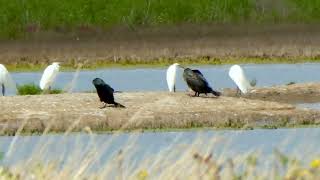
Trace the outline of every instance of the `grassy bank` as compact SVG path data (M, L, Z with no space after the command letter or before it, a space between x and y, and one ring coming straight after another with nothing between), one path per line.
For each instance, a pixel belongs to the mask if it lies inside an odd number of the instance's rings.
M104 129L90 130L90 134L91 133L95 135L110 134L110 135L114 134L125 133L161 133L184 132L207 131L215 131L219 132L226 131L240 131L238 132L244 131L259 130L272 129L276 130L277 129L283 130L288 129L293 129L297 130L305 128L320 128L319 124L294 125L288 125L284 124L280 126L272 125L267 125L259 127L246 126L242 124L236 124L231 127L226 125L226 126L217 127L195 126L190 125L190 127L180 128L157 128L135 129L107 129L109 128ZM35 131L26 130L22 130L19 132L19 136L24 136L43 135L45 131L33 130ZM0 135L0 136L16 136L17 132L3 130ZM53 131L49 129L45 134L52 135L60 135L64 133L63 131L59 131L57 130ZM84 127L86 128L71 131L75 134L80 133L87 133L87 129L90 127Z
M307 0L281 0L277 1L257 0L226 0L222 1L218 0L201 0L199 1L187 0L126 0L119 1L115 0L79 0L72 1L50 0L45 2L37 0L2 0L0 8L0 12L1 16L0 21L0 37L6 39L11 39L24 38L33 33L44 31L52 31L64 33L71 32L98 32L111 27L120 26L124 26L133 29L138 26L150 26L167 25L183 23L203 24L212 23L222 23L226 24L245 23L318 23L320 17L318 10L320 7L320 0L311 1Z
M66 61L61 62L61 71L73 71L79 68L79 64L81 64L81 69L86 70L92 70L104 68L145 68L166 67L176 62L181 64L188 65L215 65L238 64L247 64L251 63L260 64L267 64L278 63L276 64L287 63L291 64L294 63L320 63L320 58L318 57L310 58L306 57L286 58L259 58L254 57L250 58L213 58L204 57L195 59L189 58L182 58L178 59L164 58L149 60L134 59L128 60L122 59L117 61L117 64L112 60L100 60L87 62L85 61L81 62L76 62L72 60ZM44 70L48 64L43 63L37 64L31 62L27 63L7 64L6 66L9 71L15 72L19 72L40 71Z

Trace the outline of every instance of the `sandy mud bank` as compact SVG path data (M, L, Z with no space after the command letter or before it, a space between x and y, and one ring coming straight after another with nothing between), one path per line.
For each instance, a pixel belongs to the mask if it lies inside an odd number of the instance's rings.
M290 104L234 97L227 97L223 96L218 98L212 97L191 97L183 92L178 93L156 92L130 92L115 94L116 100L128 107L124 109L118 108L108 107L104 109L99 109L100 104L96 93L82 93L51 95L24 96L0 97L0 129L2 134L10 134L16 132L19 128L24 132L39 132L48 131L61 132L70 131L95 130L143 129L189 128L198 127L232 128L281 127L316 124L320 124L320 111L300 109Z
M260 88L256 88L254 89L249 93L245 95L241 95L240 97L251 99L256 99L270 101L274 101L279 102L296 104L297 103L313 103L320 102L320 83L300 83L298 84L286 85L270 87ZM223 90L225 96L235 97L239 97L236 93L235 89L224 89L224 92Z

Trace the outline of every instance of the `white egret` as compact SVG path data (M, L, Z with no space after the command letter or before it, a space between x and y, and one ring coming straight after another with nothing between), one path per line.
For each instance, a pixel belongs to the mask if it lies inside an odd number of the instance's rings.
M44 71L44 72L40 81L40 87L42 90L46 90L51 89L51 85L52 85L59 71L60 67L58 62L53 62L52 64L47 67Z
M4 96L6 93L6 88L9 88L14 90L15 92L16 90L16 86L8 71L4 65L0 64L0 83L2 90L2 95Z
M166 74L166 78L169 91L170 92L175 92L176 88L175 89L176 77L177 70L179 66L179 64L177 63L173 63L175 64L170 65L167 70Z
M240 91L244 94L248 93L252 86L246 77L246 76L241 66L237 65L233 65L230 69L229 71L229 75L230 77L235 83Z

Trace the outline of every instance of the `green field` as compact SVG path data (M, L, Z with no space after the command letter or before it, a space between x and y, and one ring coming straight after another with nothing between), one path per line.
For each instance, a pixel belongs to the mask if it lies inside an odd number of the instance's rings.
M320 0L279 0L275 1L269 0L200 0L196 1L192 0L76 0L72 1L60 0L0 0L0 39L18 39L28 37L28 34L41 31L70 32L76 32L77 30L96 29L103 30L117 26L125 26L133 29L138 26L176 25L182 23L206 24L215 23L233 24L246 23L317 23L320 19Z

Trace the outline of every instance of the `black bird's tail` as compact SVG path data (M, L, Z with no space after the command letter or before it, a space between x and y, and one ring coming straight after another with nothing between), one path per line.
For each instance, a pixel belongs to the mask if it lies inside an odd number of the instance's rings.
M119 103L115 102L115 107L120 108L127 108L125 106Z
M222 94L220 92L212 90L211 93L216 96L220 96Z

